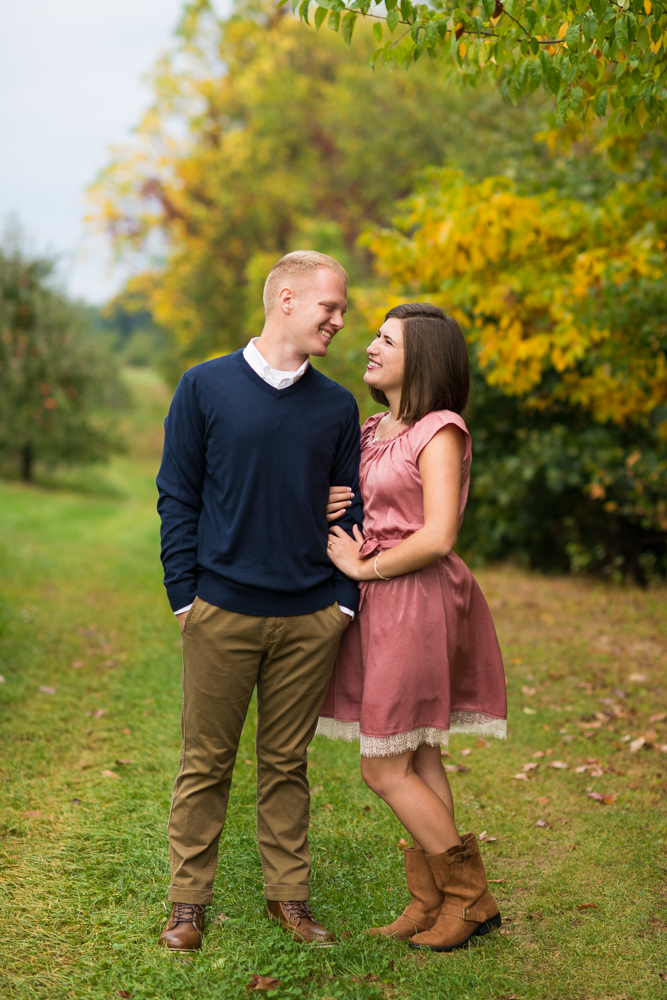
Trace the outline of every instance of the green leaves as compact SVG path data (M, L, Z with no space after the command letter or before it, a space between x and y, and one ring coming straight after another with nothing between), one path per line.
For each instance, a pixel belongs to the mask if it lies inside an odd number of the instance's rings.
M564 122L570 114L583 119L603 115L601 92L606 91L605 109L610 103L616 114L607 123L616 130L639 125L645 129L667 119L667 24L667 5L638 0L489 0L464 5L460 0L440 0L436 11L412 0L385 0L386 24L392 37L371 59L407 69L426 49L430 58L443 60L446 74L458 75L462 84L474 84L484 73L496 78L504 98L516 102L540 86L558 98L557 116ZM353 0L346 6L342 0L315 0L318 5L332 11L328 27L340 31L349 46L356 16L366 16L373 1L377 12L379 0ZM379 44L383 34L375 12L373 34ZM299 6L301 17L307 21L307 0ZM409 35L395 32L399 24L409 27ZM316 15L316 27L322 23L322 15Z
M349 46L351 43L352 37L358 14L348 12L343 19L341 30L341 34L345 42Z

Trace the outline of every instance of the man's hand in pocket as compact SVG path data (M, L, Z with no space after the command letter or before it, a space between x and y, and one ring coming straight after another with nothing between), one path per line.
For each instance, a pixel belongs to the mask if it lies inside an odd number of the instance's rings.
M188 617L189 611L186 611L176 615L180 628L182 634L184 628L187 617Z

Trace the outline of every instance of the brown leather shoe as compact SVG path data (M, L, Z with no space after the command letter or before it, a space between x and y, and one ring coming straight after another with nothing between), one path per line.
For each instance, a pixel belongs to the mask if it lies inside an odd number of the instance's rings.
M335 936L316 921L306 901L279 901L267 900L266 912L269 918L278 922L284 928L289 931L296 940L305 943L311 943L324 947L331 946L337 943Z
M193 952L201 947L201 936L204 924L205 905L174 902L172 906L171 914L166 926L159 938L159 944L166 944L167 950L175 952Z

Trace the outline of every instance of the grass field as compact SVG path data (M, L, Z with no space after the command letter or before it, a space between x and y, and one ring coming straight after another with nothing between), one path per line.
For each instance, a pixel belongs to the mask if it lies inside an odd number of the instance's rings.
M494 1000L628 1000L667 998L667 752L667 592L614 588L585 580L541 577L510 568L489 569L476 574L494 613L508 670L509 740L481 745L475 739L453 738L448 764L467 768L451 775L461 829L496 838L481 846L504 919L503 931L466 950L448 955L416 953L401 944L367 939L362 929L399 913L405 902L399 841L406 833L358 778L358 746L317 739L311 748L313 903L316 914L342 937L338 948L321 951L297 946L263 918L261 871L254 838L254 718L249 717L241 746L204 947L193 960L164 955L155 941L168 913L166 821L179 750L180 640L162 590L153 484L166 392L149 372L131 373L138 405L127 428L133 450L104 470L49 477L33 489L10 483L0 486L2 580L0 606L0 982L6 998L175 1000L242 997L253 973L280 978L275 997ZM617 797L606 804L588 796Z

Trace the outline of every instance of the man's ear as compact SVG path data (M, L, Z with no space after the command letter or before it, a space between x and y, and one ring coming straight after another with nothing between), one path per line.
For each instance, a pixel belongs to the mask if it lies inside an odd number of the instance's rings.
M292 289L285 285L278 293L277 298L278 304L284 314L289 315L292 311L294 303L294 295Z

